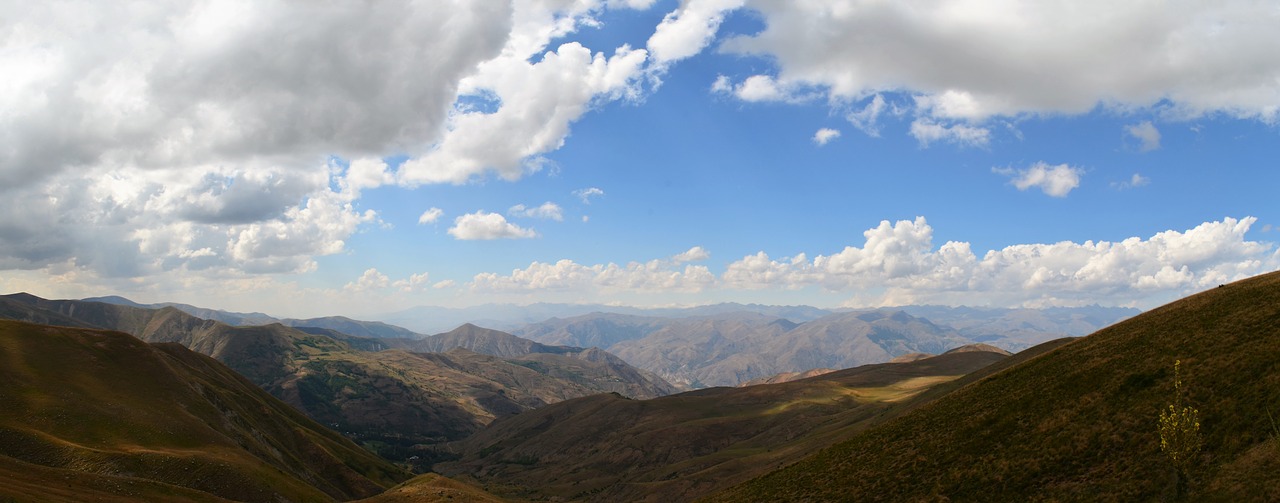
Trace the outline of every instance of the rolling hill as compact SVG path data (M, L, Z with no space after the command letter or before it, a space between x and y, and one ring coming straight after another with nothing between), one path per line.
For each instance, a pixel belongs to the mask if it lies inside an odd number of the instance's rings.
M1176 474L1161 449L1156 427L1159 412L1173 400L1173 362L1181 360L1186 403L1199 409L1204 448L1194 460L1188 501L1276 501L1280 496L1280 442L1273 417L1280 408L1280 277L1279 271L1215 288L1145 313L980 380L898 419L878 426L797 463L710 497L707 501L1004 501L1034 499L1048 501L1156 501L1174 498Z
M409 474L309 419L218 362L175 344L148 344L120 332L0 321L0 410L0 496L22 501L121 501L138 500L221 501L225 499L245 501L331 501L373 496L408 478Z
M467 326L442 338L465 345L467 332L478 337L470 346L485 349L494 341L506 342L495 346L517 352L519 346L530 352L506 358L482 354L456 347L443 353L423 353L387 347L438 343L441 339L366 339L323 329L305 331L281 325L235 327L214 321L196 318L170 306L159 310L93 302L48 300L20 294L0 297L0 314L12 312L17 319L59 321L123 331L149 342L174 342L215 358L258 385L326 426L333 427L386 457L422 468L430 462L428 445L467 437L494 419L562 400L600 393L615 392L643 398L675 392L670 385L596 349L548 348L549 353L532 352L546 346Z
M959 351L909 363L866 365L798 381L741 388L712 388L642 401L611 395L596 395L558 403L498 420L477 434L449 446L461 459L436 465L438 472L474 478L500 494L519 498L600 501L660 501L683 500L726 487L795 460L822 447L910 409L938 395L929 391L1007 358L1003 352Z

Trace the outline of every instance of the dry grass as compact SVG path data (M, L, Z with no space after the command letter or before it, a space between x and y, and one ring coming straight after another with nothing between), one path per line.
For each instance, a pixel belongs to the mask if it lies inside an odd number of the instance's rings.
M872 429L802 461L708 499L714 501L1157 501L1171 497L1176 474L1160 450L1156 422L1172 391L1172 363L1181 358L1188 403L1201 411L1205 443L1191 476L1192 500L1267 501L1280 493L1280 454L1273 439L1266 409L1280 403L1280 273L1272 273L1215 289L1169 304L976 382L896 420Z
M51 327L4 321L0 323L0 399L0 457L7 461L0 473L0 495L57 500L82 490L92 495L102 491L128 499L129 495L174 494L173 499L198 499L194 491L241 501L346 499L374 495L408 475L300 414L216 361L172 344L150 345L118 332ZM32 491L31 486L46 486L48 491Z
M744 481L853 434L918 404L924 392L1007 357L994 353L958 353L910 363L872 365L834 372L801 381L737 388L715 388L641 401L606 395L568 401L506 418L454 447L463 455L459 462L436 465L442 473L471 476L497 494L533 499L560 498L591 501L681 501Z

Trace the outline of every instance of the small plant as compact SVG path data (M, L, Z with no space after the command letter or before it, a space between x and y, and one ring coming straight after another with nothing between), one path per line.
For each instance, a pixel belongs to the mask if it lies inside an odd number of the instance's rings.
M1277 423L1268 406L1266 409L1271 428L1271 438L1279 442L1280 442L1280 424Z
M1185 495L1188 478L1188 472L1201 447L1200 425L1197 408L1183 405L1182 400L1183 393L1180 372L1180 361L1174 361L1174 400L1160 415L1158 428L1161 441L1161 449L1169 458L1177 473L1176 498Z

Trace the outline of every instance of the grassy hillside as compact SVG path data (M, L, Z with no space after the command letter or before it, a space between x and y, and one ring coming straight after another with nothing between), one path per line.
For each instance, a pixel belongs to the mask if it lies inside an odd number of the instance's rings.
M563 402L502 419L464 441L451 445L462 455L460 461L436 465L441 473L473 477L499 494L533 499L554 498L595 501L656 501L683 500L740 482L803 456L916 405L930 389L1006 358L1003 354L988 352L959 352L910 363L869 365L793 382L738 388L714 388L643 401L630 400L616 395L599 395Z
M294 501L344 500L375 495L409 475L295 411L218 362L174 344L150 345L124 333L0 321L0 400L0 497L78 501L95 494L110 499L164 499L208 501L218 498L246 501L266 501L282 498Z
M170 306L159 310L95 302L50 300L21 294L0 296L0 318L7 314L16 318L121 330L149 342L172 342L213 357L322 424L338 430L384 457L422 469L430 463L428 445L464 438L496 418L561 400L612 391L643 398L672 393L672 386L598 350L545 346L501 333L467 326L443 336L455 343L483 349L501 349L523 355L503 358L462 350L435 354L415 353L386 347L432 343L442 348L440 336L427 340L359 338L326 329L296 329L278 324L237 327L194 317ZM550 349L553 353L527 353L541 348Z
M414 478L391 489L377 496L359 501L359 503L441 503L446 502L455 503L501 503L508 500L503 499L488 493L477 487L432 473L428 473Z
M902 417L875 428L795 464L719 494L707 501L1157 501L1173 497L1175 473L1161 450L1156 425L1160 410L1172 400L1172 362L1181 359L1187 402L1200 410L1204 443L1191 475L1189 500L1242 501L1280 501L1280 449L1267 411L1280 417L1280 273L1271 273L1194 295L1123 322L981 380Z

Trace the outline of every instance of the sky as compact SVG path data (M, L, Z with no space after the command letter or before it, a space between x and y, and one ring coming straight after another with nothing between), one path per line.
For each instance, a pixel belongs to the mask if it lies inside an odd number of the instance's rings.
M0 199L0 290L62 299L119 294L140 302L176 302L285 316L373 316L409 307L548 302L675 306L729 302L850 307L932 304L1008 307L1100 305L1151 308L1197 291L1280 268L1280 58L1280 8L1268 2L749 0L538 0L326 2L253 1L0 2Z

